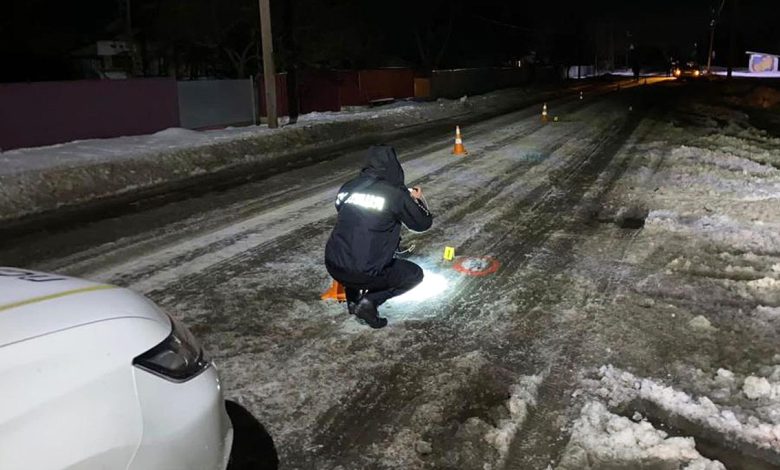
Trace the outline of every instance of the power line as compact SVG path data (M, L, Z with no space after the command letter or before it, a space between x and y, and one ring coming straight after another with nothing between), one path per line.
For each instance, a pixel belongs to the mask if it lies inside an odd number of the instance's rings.
M564 35L568 33L563 32L549 31L551 30L537 28L533 28L516 25L489 18L483 16L478 14L470 14L468 18L474 18L479 19L486 22L513 29L529 32L536 33L555 34L559 34Z
M476 18L490 23L514 29L532 32L535 32L539 30L531 28L515 25L492 19L479 15L470 15Z

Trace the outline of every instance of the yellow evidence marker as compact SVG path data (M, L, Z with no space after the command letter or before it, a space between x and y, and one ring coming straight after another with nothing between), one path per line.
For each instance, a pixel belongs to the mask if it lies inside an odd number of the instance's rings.
M455 255L455 251L454 247L445 247L443 256L444 260L448 261L452 261L454 259Z

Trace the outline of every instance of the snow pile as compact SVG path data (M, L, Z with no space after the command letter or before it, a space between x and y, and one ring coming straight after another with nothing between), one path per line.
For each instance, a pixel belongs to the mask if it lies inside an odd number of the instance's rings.
M771 365L760 366L746 376L721 368L714 373L704 371L700 369L681 364L675 366L675 375L681 383L678 387L684 387L689 394L708 397L720 407L726 407L736 415L743 416L742 421L755 424L761 421L774 425L780 424L780 356L776 356L773 360L775 364Z
M538 392L538 387L542 381L542 376L539 375L523 376L520 381L511 388L511 394L507 403L507 407L509 411L509 417L505 419L501 419L497 426L489 431L485 436L486 443L488 443L499 452L499 466L501 465L508 454L510 446L517 432L523 425L527 417L529 408L535 406Z
M610 366L601 367L599 371L601 379L593 385L595 394L608 402L610 407L625 406L636 399L654 404L672 415L676 415L722 436L731 438L723 441L734 441L773 451L780 448L780 420L773 423L763 421L737 407L729 409L719 406L706 396L694 397L686 393L646 378L638 378L630 373ZM773 392L780 391L776 386L771 386L767 395L763 381L754 378L746 381L743 391L759 397L771 398ZM715 380L728 382L733 377L729 371L722 371ZM775 398L780 397L780 392Z
M716 215L699 217L691 215L686 217L670 210L652 210L646 220L646 226L654 227L672 232L684 232L705 238L712 242L752 252L765 253L774 252L780 244L780 228L772 224L742 222L724 215Z
M761 410L768 414L767 419L777 424L780 424L780 365L762 368L760 376L751 375L745 378L742 389L743 394L750 400L757 400L764 404Z
M762 164L751 159L736 155L730 152L716 151L703 148L682 145L672 150L671 158L677 162L685 161L686 163L693 164L697 166L704 166L708 165L727 170L740 172L744 175L753 174L764 175L777 173L776 169L769 165Z
M723 156L732 155L748 161L752 161L764 164L770 164L776 166L780 160L780 156L777 152L777 146L780 140L769 136L763 132L758 131L754 128L745 128L733 122L722 129L711 129L709 134L693 141L695 147L703 151L707 149L713 152L715 156Z
M763 377L750 376L745 379L743 387L743 392L747 398L754 400L767 397L774 394L773 398L780 396L780 387L773 387L767 379Z
M689 322L689 326L695 330L703 332L713 332L717 330L711 323L707 318L702 315L698 315Z
M481 351L473 351L440 362L421 360L414 366L410 366L409 375L393 375L392 380L399 385L381 385L382 389L397 387L409 395L403 404L385 412L397 416L394 420L385 415L377 426L384 426L392 435L390 443L376 444L365 455L375 455L383 468L502 468L513 442L526 421L530 411L537 404L537 391L544 378L545 374L518 376L512 371L497 367ZM420 390L408 389L404 381L412 378L422 381Z
M753 313L757 316L768 320L780 318L780 307L773 307L769 306L759 305L754 309Z
M647 421L634 422L626 418L610 413L602 403L592 401L585 404L578 419L573 425L571 438L566 447L558 469L576 469L580 470L610 468L679 468L703 470L726 470L720 462L710 460L700 455L696 449L694 439L689 437L668 437L667 433L656 429Z
M747 293L764 303L776 304L780 304L780 280L769 277L765 277L747 282Z

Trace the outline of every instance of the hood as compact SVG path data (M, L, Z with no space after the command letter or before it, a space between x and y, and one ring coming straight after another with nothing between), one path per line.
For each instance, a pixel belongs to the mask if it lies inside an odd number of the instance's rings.
M393 147L385 145L376 145L370 147L367 152L365 160L365 165L361 173L372 176L380 180L386 181L395 186L404 186L404 173L395 151Z
M0 348L6 345L90 323L124 317L140 317L164 323L168 322L167 317L150 302L143 297L130 291L112 286L64 276L8 267L0 267Z

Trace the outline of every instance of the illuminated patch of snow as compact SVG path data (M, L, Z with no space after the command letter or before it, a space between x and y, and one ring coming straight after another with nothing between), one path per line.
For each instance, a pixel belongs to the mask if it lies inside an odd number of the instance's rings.
M438 297L448 290L450 283L448 279L443 275L437 272L424 268L424 277L422 282L418 286L402 295L397 297L392 300L393 303L401 303L420 302Z

